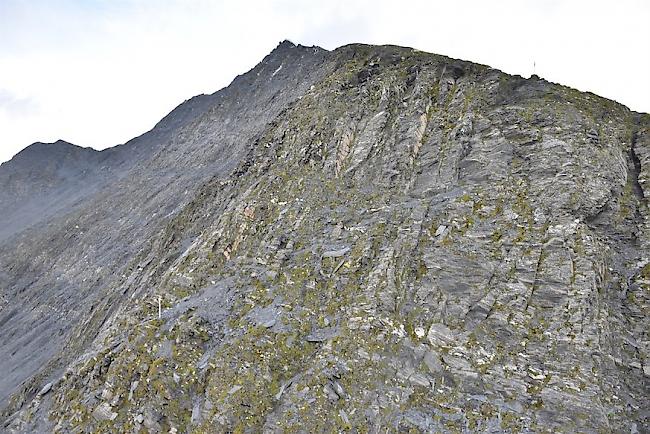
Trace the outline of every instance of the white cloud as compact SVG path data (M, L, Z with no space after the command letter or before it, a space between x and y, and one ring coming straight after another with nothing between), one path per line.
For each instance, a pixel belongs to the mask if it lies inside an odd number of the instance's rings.
M123 0L35 0L28 2L5 0L0 3L0 133L0 162L7 159L33 141L52 141L61 138L80 145L101 148L121 143L149 129L178 103L198 93L210 93L228 84L235 76L251 68L282 39L332 49L351 42L398 44L487 64L508 72L528 76L535 60L538 74L548 79L615 99L639 111L650 111L650 59L646 48L650 38L650 3L641 0L597 1L541 1L508 0L494 3L477 0L399 2L384 0L341 0L319 1L279 0L246 2Z
M0 89L0 111L4 111L7 117L21 117L35 115L38 111L38 104L30 98L22 98L15 95L11 92L5 89Z

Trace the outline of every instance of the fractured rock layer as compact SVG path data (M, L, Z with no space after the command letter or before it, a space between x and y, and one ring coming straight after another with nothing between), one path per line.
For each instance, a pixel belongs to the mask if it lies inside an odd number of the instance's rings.
M160 142L153 139L131 164L110 156L102 164L119 167L64 211L58 210L44 223L17 229L3 241L0 262L2 348L12 356L0 362L9 375L0 385L7 430L52 430L56 432L274 432L385 431L454 432L551 432L641 431L648 426L650 258L647 198L650 166L650 118L608 100L541 80L509 76L488 67L399 47L350 45L331 52L284 42L259 65L173 124Z

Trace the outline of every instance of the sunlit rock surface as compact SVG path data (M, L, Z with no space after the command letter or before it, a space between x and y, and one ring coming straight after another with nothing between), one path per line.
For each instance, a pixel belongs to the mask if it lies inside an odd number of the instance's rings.
M650 194L650 117L603 98L544 81L510 76L489 67L400 47L351 45L331 51L284 42L259 64L223 90L184 102L150 132L120 147L98 152L66 144L38 145L0 167L2 218L13 221L0 232L0 397L5 430L19 432L396 432L645 432L650 416L649 304L650 300L650 230L646 197ZM31 169L43 159L52 163L47 180Z

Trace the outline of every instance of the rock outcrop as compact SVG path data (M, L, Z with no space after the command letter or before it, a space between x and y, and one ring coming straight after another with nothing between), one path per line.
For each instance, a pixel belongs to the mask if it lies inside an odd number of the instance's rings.
M0 168L0 180L18 179L1 203L30 204L28 215L40 206L43 181L67 198L64 206L4 230L0 242L0 371L0 393L6 430L70 432L395 432L642 432L649 426L650 234L647 203L650 165L650 117L603 98L544 81L510 76L489 67L400 47L351 45L331 51L284 42L257 66L218 93L185 102L145 136L102 153L65 145L65 158L53 158L73 176L44 180L24 170L36 164L19 156ZM42 158L56 145L39 145L29 150ZM14 205L0 211L12 216Z

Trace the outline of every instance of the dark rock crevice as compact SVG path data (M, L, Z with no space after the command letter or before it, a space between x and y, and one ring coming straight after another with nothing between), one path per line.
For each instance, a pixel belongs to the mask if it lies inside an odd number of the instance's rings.
M641 163L639 158L636 153L635 148L637 143L638 131L638 126L636 126L632 133L630 147L628 152L628 156L632 164L631 169L632 181L633 191L636 197L641 201L645 200L644 192L639 182L639 178L641 170Z

